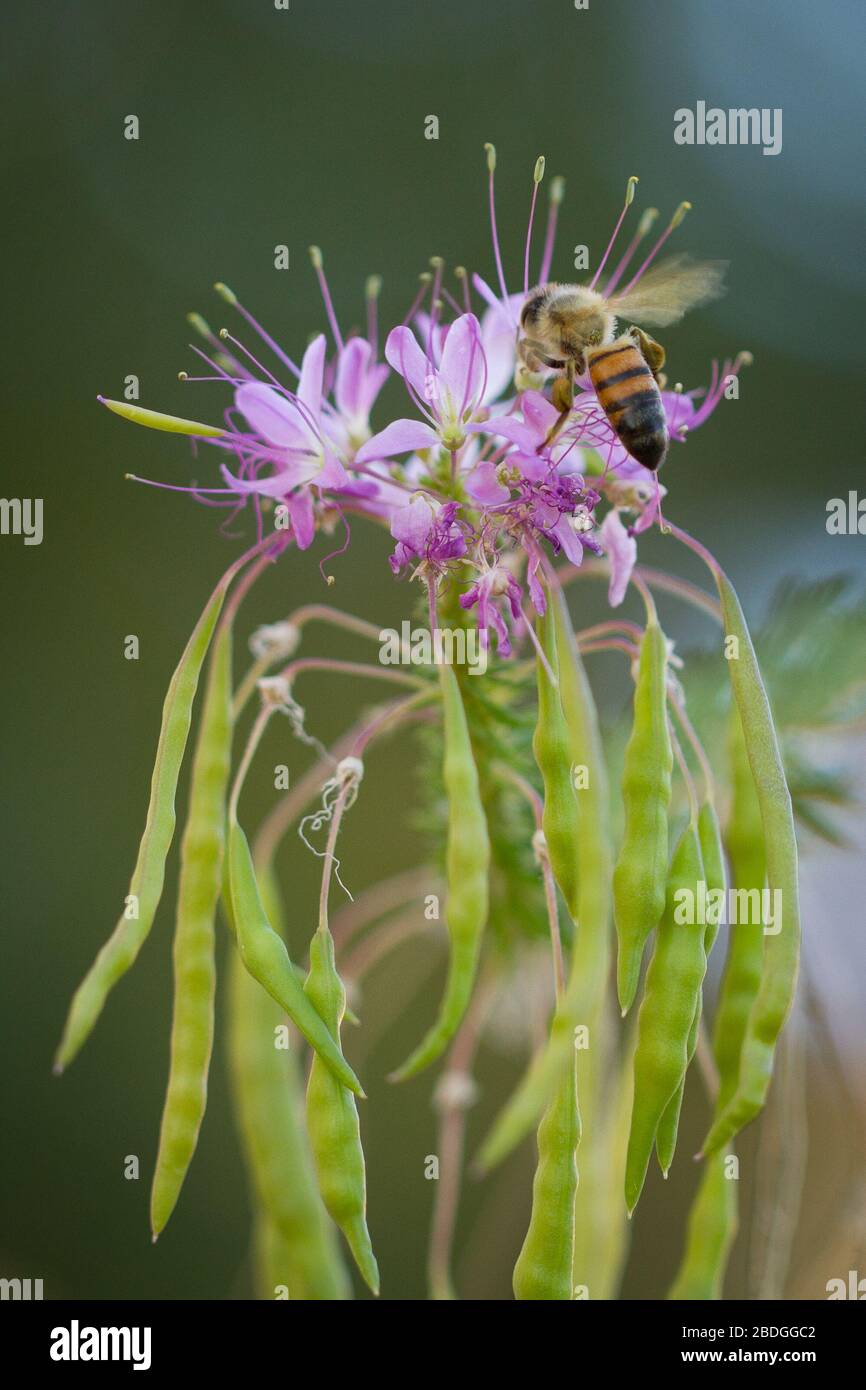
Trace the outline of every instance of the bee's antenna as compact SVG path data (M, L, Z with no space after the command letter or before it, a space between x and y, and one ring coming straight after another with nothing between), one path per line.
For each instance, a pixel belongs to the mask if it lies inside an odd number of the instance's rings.
M612 294L630 262L638 246L651 229L658 217L658 208L647 208L642 215L636 232L603 292L607 299Z
M524 265L524 295L528 294L529 282L529 263L534 217L538 191L538 187L543 178L545 169L545 158L542 154L536 161L533 177L533 188L525 248Z
M633 200L635 186L639 180L637 176L630 176L628 180L624 204L605 252L590 283L589 288L593 290L608 259L628 209Z
M678 227L692 207L691 202L683 201L677 207L667 227L639 269L621 293L624 297L634 287L657 255L659 251L673 231Z
M559 208L564 196L565 182L563 176L557 175L552 179L550 187L547 223L546 229L542 263L539 276L539 283L545 283L548 279L554 246Z

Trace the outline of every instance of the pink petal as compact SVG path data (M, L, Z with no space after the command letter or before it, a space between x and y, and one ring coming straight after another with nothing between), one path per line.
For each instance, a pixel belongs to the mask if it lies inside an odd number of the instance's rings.
M300 550L306 550L311 545L315 532L313 502L312 497L308 489L303 489L286 499L286 503L290 516L297 545Z
M326 452L321 469L314 480L318 487L333 490L339 490L349 484L350 480L349 476L342 464L333 454Z
M320 465L318 460L307 462L296 461L272 475L249 480L235 477L225 465L221 465L221 473L233 491L245 494L251 494L275 498L282 498L292 489L307 482L318 474Z
M366 442L356 454L356 461L360 463L392 457L401 453L422 449L428 449L438 444L438 435L430 426L420 421L408 419L400 419L393 422L382 431Z
M502 416L483 422L468 424L467 431L473 433L484 433L502 437L529 453L534 451L539 441L535 432L521 420L513 416Z
M403 543L417 553L422 553L434 521L434 512L432 504L421 498L394 509L391 521L391 534L394 539Z
M340 412L351 419L367 416L368 406L364 399L365 377L372 353L371 345L364 339L356 337L350 340L339 355L337 366L334 395L337 406Z
M536 442L541 444L559 417L559 412L541 393L529 390L523 393L520 398L520 405L524 420L529 425L536 435Z
M326 352L326 340L324 335L320 333L306 349L302 361L300 378L297 390L298 398L307 408L313 419L318 420L321 409L321 401Z
M469 476L466 482L466 490L471 498L482 505L493 505L506 501L510 498L510 489L502 484L497 477L495 465L489 461L484 461L476 466Z
M464 314L450 326L443 351L439 373L442 384L449 393L457 412L462 413L475 405L482 392L486 375L486 365L481 341L480 326L474 314Z
M619 512L613 508L605 518L600 528L599 538L607 556L611 571L611 578L609 588L609 602L612 607L617 607L623 602L637 557L637 544L634 536L629 536L620 519Z
M308 432L301 427L297 411L294 405L271 386L258 382L241 385L235 392L235 405L245 417L254 432L269 443L279 448L294 447L305 447L308 442Z
M411 330L405 326L399 326L391 331L385 344L385 357L392 368L408 381L416 393L422 400L426 400L429 394L427 379L432 370L431 365L419 346Z
M565 555L572 564L579 566L583 558L583 546L570 524L567 516L561 515L559 520L552 529L552 534L555 535L560 544Z

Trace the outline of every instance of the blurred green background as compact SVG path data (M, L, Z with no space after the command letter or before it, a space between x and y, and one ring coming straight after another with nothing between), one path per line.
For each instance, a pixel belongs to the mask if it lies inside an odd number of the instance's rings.
M591 0L586 12L566 0L292 2L287 13L266 0L3 5L4 373L4 496L45 498L44 544L1 537L4 731L1 1274L45 1278L46 1297L215 1298L249 1294L247 1197L218 1046L209 1109L193 1170L170 1228L152 1250L145 1213L168 1055L172 875L152 938L68 1077L52 1081L49 1064L70 993L113 923L140 833L163 692L178 654L213 582L240 546L217 535L216 515L183 497L125 483L126 471L184 484L211 463L190 464L186 443L128 427L96 406L96 392L120 397L128 373L140 377L142 404L209 420L222 406L217 387L179 385L177 370L193 366L184 314L198 308L219 328L226 316L210 285L224 278L295 356L324 319L305 248L321 244L342 326L361 322L364 276L383 273L382 322L400 321L431 253L494 277L486 216L483 141L497 143L499 212L508 274L517 288L533 164L539 152L568 183L553 274L568 279L575 244L603 249L629 174L640 174L639 205L694 202L677 246L731 260L728 297L668 336L670 373L691 388L708 380L710 359L748 347L756 356L736 403L726 404L665 468L669 514L720 554L756 615L780 576L862 568L863 538L826 535L825 502L860 484L862 375L862 6L852 1ZM396 1091L379 1081L419 1031L405 1018L364 1054L371 1218L388 1298L421 1298L430 1191L421 1169L435 1142L429 1080ZM354 887L422 861L422 844L410 825L414 773L395 743L374 757L360 813L348 819L342 858ZM470 1183L457 1256L468 1297L505 1297L528 1206L529 1148L483 1193ZM710 105L783 108L783 149L775 159L752 147L675 146L673 111L702 99ZM328 597L384 625L408 616L413 595L390 579L383 537L359 525ZM692 1174L683 1171L637 1227L626 1297L659 1297L676 1262ZM290 555L244 610L250 627L326 594L314 559ZM303 692L311 728L327 741L349 723L359 692L311 679ZM315 864L293 847L283 860L296 921L312 902ZM478 1133L515 1070L493 1058L471 1132ZM643 559L695 572L656 535L642 547ZM371 1015L407 986L400 971L371 992ZM300 752L275 735L263 758L303 765ZM249 795L251 820L273 801L266 780ZM126 1154L141 1157L141 1181L123 1180ZM124 661L123 638L139 635L141 660ZM290 246L291 269L273 269L275 244ZM122 138L126 115L139 116L140 140ZM423 139L428 114L439 116L439 141ZM701 631L677 610L678 639ZM321 634L318 651L356 651ZM745 1289L739 1251L730 1289ZM600 697L620 701L625 687L612 684Z

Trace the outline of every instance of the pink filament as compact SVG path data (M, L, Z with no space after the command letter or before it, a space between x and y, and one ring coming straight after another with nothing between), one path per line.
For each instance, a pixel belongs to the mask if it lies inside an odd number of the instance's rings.
M338 348L342 353L344 344L334 310L331 297L323 267L317 264L315 268L332 333Z
M524 263L524 294L528 294L529 282L529 263L534 217L537 199L539 184L533 179L533 188L525 248Z
M543 284L547 282L550 270L554 248L558 218L559 205L557 201L550 200L542 261L539 278L539 283Z
M626 202L622 209L609 242L606 250L590 283L589 288L593 290L608 259L629 207L630 203Z

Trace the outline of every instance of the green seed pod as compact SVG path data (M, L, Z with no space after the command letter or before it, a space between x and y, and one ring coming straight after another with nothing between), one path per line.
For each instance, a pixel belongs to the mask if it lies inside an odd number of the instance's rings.
M181 848L181 864L173 956L175 981L170 1070L151 1196L151 1224L154 1240L164 1228L176 1204L196 1146L206 1104L208 1075L213 1037L216 978L215 951L215 917L221 882L227 789L230 767L232 726L231 709L231 629L226 625L218 635L213 649L191 777L189 807Z
M457 677L449 664L439 667L442 692L445 743L443 777L448 800L447 885L446 915L450 941L449 974L437 1021L408 1059L391 1077L395 1082L413 1076L441 1055L456 1032L472 995L488 912L489 837L469 731Z
M750 1013L760 986L764 950L763 929L761 923L740 923L729 932L728 952L716 1013L713 1043L720 1079L716 1113L720 1114L736 1091L743 1043ZM731 714L729 742L732 793L730 818L725 832L734 885L742 889L763 889L766 879L764 836L756 790L748 761L739 715L734 708Z
M662 632L656 621L649 621L642 637L634 701L633 729L626 749L622 785L625 820L625 831L613 878L615 918L619 943L617 977L620 1006L625 1013L632 1004L637 990L644 948L664 909L668 848L667 817L671 794L672 751L667 718L666 693L666 643Z
M573 921L578 921L578 855L580 842L577 798L572 777L571 741L558 686L554 683L540 658L537 664L538 714L533 741L533 751L544 783L544 796L542 824L552 871ZM549 595L545 616L537 621L539 642L551 670L558 679L559 671L554 601Z
M640 1008L634 1066L634 1096L625 1181L626 1204L631 1213L639 1200L660 1119L686 1073L689 1041L706 966L703 926L677 923L678 894L684 889L694 895L703 874L697 826L689 821L674 852L669 873L666 904L647 974L644 998Z
M364 1094L359 1082L343 1056L339 1044L306 994L283 941L271 927L261 901L246 836L238 823L230 819L228 831L228 886L232 918L243 963L250 973L283 1008L313 1048L340 1081L359 1096Z
M575 644L564 596L559 592L551 595L556 647L544 650L559 679L561 704L567 727L568 747L560 756L572 770L586 768L586 783L576 795L578 813L576 935L565 993L556 1011L547 1045L532 1061L518 1087L497 1118L479 1153L477 1165L483 1172L495 1167L530 1131L548 1105L562 1071L574 1052L574 1027L581 1023L594 1030L604 1001L610 950L611 893L610 888L611 854L608 838L608 788L597 714L592 693ZM588 1049L577 1054L579 1086L584 1065L589 1066ZM569 808L568 817L572 832L577 834Z
M306 1105L307 1125L320 1192L327 1211L345 1235L361 1275L374 1294L379 1293L379 1275L366 1222L366 1174L355 1098L335 1077L319 1057L314 1056L311 1064ZM305 987L306 994L337 1040L345 1010L345 991L335 965L333 938L324 923L316 932L310 945L310 970Z
M328 1219L318 1192L308 1140L304 1131L302 1077L295 1053L275 1046L277 1031L286 1021L282 1010L246 971L237 951L232 949L229 986L229 1056L233 1089L242 1145L258 1212L260 1293L272 1299L278 1286L285 1285L292 1300L334 1301L351 1296L348 1278L340 1258L335 1231Z
M737 1183L724 1175L729 1151L708 1157L689 1218L686 1246L681 1265L669 1294L670 1299L720 1299L726 1264L737 1230ZM742 1044L749 1015L760 983L764 936L760 924L740 924L730 931L727 960L716 1011L714 1034L714 1052L719 1075L719 1092L715 1113L719 1113L736 1090ZM739 888L763 887L765 876L763 830L754 783L749 766L738 712L732 709L729 742L732 793L731 808L726 837L734 884ZM708 866L715 851L708 851L703 830L701 835L708 881L714 871Z
M726 1177L726 1155L715 1154L707 1162L689 1217L685 1251L680 1268L668 1295L668 1299L691 1301L720 1299L727 1260L737 1229L737 1205L736 1182Z
M178 779L190 728L192 707L202 666L230 583L240 566L240 561L225 573L196 625L171 680L164 703L146 823L127 897L127 908L74 995L55 1060L54 1072L60 1072L72 1061L94 1027L111 989L133 964L151 928L162 893L166 860L176 824L175 799ZM132 905L135 915L126 916Z
M701 807L698 820L698 829L707 894L725 892L727 883L719 822L713 804L706 800ZM661 1118L656 1136L656 1152L662 1172L667 1176L674 1156L686 1079L685 1075ZM702 1012L702 991L700 992L689 1036L687 1048L687 1071L695 1054ZM704 951L708 959L719 929L719 922L715 920L706 923L704 930Z
M792 806L769 704L745 618L731 583L720 570L715 576L722 604L725 631L738 639L739 657L728 662L734 697L740 717L745 745L758 799L763 827L769 891L780 891L783 916L777 933L765 936L760 987L749 1015L742 1046L736 1091L715 1119L703 1147L707 1154L720 1148L762 1110L772 1074L776 1041L792 1005L798 973L800 936L797 848Z
M538 1129L538 1163L533 1184L533 1196L530 1223L513 1275L514 1295L520 1301L571 1300L574 1245L574 1205L578 1179L575 1153L579 1140L579 1124L574 1061L562 1074L558 1087Z

